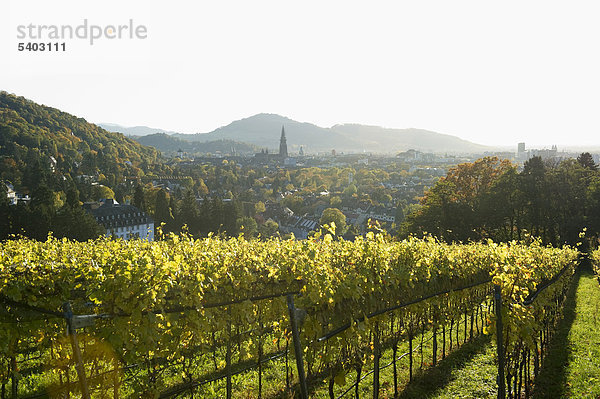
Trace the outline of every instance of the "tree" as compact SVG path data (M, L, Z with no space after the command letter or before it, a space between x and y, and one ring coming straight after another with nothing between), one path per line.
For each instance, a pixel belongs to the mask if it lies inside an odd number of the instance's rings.
M346 217L339 209L335 208L328 208L323 211L320 220L320 225L322 226L326 224L328 225L335 224L335 231L336 235L341 236L346 232L347 228L346 221Z
M371 196L372 200L378 203L383 204L388 203L392 201L392 197L391 196L386 190L384 187L378 187L372 192Z
M268 238L274 236L278 233L279 226L276 222L271 219L269 219L263 224L259 227L259 233L262 238Z
M173 218L169 207L169 203L167 198L167 194L164 189L160 189L156 195L154 211L154 220L156 228L160 227L161 223L164 223L169 226L172 224Z
M205 183L202 179L199 179L197 183L197 189L200 196L204 196L208 194L209 192L209 190Z
M592 179L587 189L586 199L588 204L587 207L588 222L590 229L590 235L600 238L600 176L596 174Z
M402 200L397 203L395 215L395 223L396 225L400 225L405 219L405 213L404 209L406 206L406 201Z
M198 234L200 229L199 228L199 211L196 199L194 194L192 190L186 190L181 200L178 204L176 225L180 229L183 225L187 225L189 232L193 234Z
M133 205L139 209L143 211L147 211L146 205L143 187L141 185L137 185L135 189L133 201Z
M99 225L96 221L94 217L80 207L72 207L66 204L57 213L52 223L54 236L60 239L64 237L80 241L84 241L96 238L105 234L105 230L103 226Z
M10 218L11 212L9 201L7 197L7 188L6 184L2 181L0 181L0 240L5 240L10 232Z
M239 206L237 202L233 201L228 201L223 207L223 228L226 233L231 236L236 236L239 232L237 221L241 215L241 211Z
M577 157L577 162L583 167L591 170L596 171L598 170L598 166L595 162L592 156L589 152L584 152Z
M107 199L114 199L115 197L113 190L106 186L98 184L99 185L94 185L92 188L92 196L94 200Z
M463 163L449 170L446 176L441 178L431 189L427 191L421 201L422 207L407 217L406 226L409 232L420 234L427 232L447 241L446 242L476 240L488 236L484 228L481 200L484 196L494 185L498 178L510 170L514 168L509 161L499 159L495 157L486 157L471 163Z
M573 245L580 241L579 234L584 228L588 227L587 209L589 202L587 197L593 171L581 165L577 160L569 159L563 161L554 169L547 173L548 193L547 208L544 213L548 215L548 227L546 234L542 237L545 242L557 245L565 243Z
M286 206L296 214L301 214L305 213L306 203L304 198L300 195L288 195L283 199L282 204Z
M549 216L547 212L549 208L548 203L549 198L548 187L548 183L546 173L546 166L541 157L537 156L531 158L525 162L520 181L520 186L525 198L525 207L526 211L523 217L525 226L530 233L537 237L545 236L548 225L547 220Z
M246 237L252 237L256 235L258 231L258 228L256 220L254 218L246 216L247 217L238 218L236 222L238 231Z
M255 204L255 210L256 214L259 214L265 212L266 210L265 204L261 201L260 201Z
M335 208L339 208L342 204L342 201L340 197L336 196L332 196L330 199L330 206Z
M189 176L187 176L181 180L181 185L187 189L192 189L194 184L194 183L193 179ZM203 182L202 183L203 185Z
M225 214L223 202L220 198L213 198L209 203L209 210L208 219L209 223L208 226L210 232L221 232L224 230L225 220Z
M25 230L27 231L27 235L38 240L42 240L46 238L48 231L50 231L52 224L52 218L54 217L56 210L54 206L54 194L45 183L42 183L33 194L29 210L32 214L30 220L26 222L28 226Z
M171 212L172 219L171 224L167 226L168 231L174 231L178 228L175 225L175 220L177 220L177 216L176 211L177 211L176 202L174 196L175 195L170 195L169 202L169 208Z
M515 239L521 239L524 225L523 217L525 210L526 200L521 185L521 177L517 172L516 168L511 168L497 178L487 191L481 196L480 203L480 212L479 223L482 230L482 238L491 238L495 241L511 241Z
M79 192L75 186L71 186L67 191L66 196L66 201L68 205L72 208L79 207L80 205L79 196Z
M433 235L448 242L468 240L472 235L472 228L470 228L474 223L474 216L472 210L467 203L458 201L456 198L457 187L453 182L441 178L425 195L421 202L422 206L412 213L407 216L406 220L408 233L412 233L421 234L428 233Z

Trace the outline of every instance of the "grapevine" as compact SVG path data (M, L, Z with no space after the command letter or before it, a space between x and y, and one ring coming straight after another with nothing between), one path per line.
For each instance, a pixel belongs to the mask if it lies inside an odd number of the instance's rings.
M34 308L60 313L64 302L71 301L75 314L103 315L80 334L87 374L96 392L108 386L127 395L152 397L168 389L176 382L190 384L202 369L222 370L225 351L231 351L240 364L253 358L277 354L291 341L284 293L299 292L294 304L305 312L301 335L308 375L329 374L333 382L344 385L345 375L352 370L372 368L380 351L425 330L439 331L448 321L464 319L490 298L491 280L502 287L503 297L513 302L505 314L507 356L528 348L534 350L548 314L558 312L557 299L573 272L577 252L569 248L556 249L533 245L481 243L448 245L429 238L391 242L382 235L371 233L352 242L334 239L328 234L303 241L274 239L267 241L210 237L202 239L173 235L156 242L100 239L83 243L51 238L44 242L22 239L0 243L0 300L4 302L0 335L0 375L6 381L16 373L10 362L29 350L40 353L44 386L64 387L74 379L72 352L64 338L64 319L51 314L40 315ZM531 292L565 268L569 270L531 306L520 305ZM143 371L126 377L113 371L134 364ZM324 340L320 338L346 324L350 327ZM507 370L513 376L518 365L509 362ZM488 331L493 331L494 318L488 317ZM368 317L390 307L395 310Z

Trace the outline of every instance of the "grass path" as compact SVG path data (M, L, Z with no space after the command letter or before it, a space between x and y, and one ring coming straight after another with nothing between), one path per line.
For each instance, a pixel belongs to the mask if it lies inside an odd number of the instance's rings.
M565 305L564 318L552 342L551 347L536 384L535 398L600 398L600 287L596 278L590 271L582 271L575 285L577 289L572 291Z
M439 363L438 367L432 368L418 377L413 383L409 384L399 398L436 398L441 399L464 398L492 399L497 397L496 375L497 371L494 354L496 346L491 341L490 336L480 336L472 342L467 343L460 351L455 352Z
M600 398L600 286L595 276L589 271L583 270L576 275L565 303L564 316L554 337L536 383L534 398ZM497 394L495 356L495 344L485 337L481 337L473 342L465 345L460 352L450 356L436 367L427 371L406 387L400 398L434 398L438 399L461 398L495 398Z

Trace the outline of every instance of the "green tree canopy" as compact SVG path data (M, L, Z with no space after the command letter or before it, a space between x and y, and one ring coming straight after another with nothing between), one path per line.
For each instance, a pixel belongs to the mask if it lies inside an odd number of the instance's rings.
M154 210L154 222L156 229L162 224L160 223L165 223L168 231L173 222L173 217L169 206L169 202L166 191L164 189L160 189L156 195Z
M346 217L339 209L335 208L328 208L323 211L319 222L321 226L326 225L324 224L331 225L333 222L335 225L335 231L336 235L342 235L347 231Z

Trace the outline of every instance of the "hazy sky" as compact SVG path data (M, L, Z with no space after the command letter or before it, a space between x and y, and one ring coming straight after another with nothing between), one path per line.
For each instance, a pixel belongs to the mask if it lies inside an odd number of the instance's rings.
M401 128L417 127L455 135L478 143L514 145L519 141L540 145L600 145L600 3L596 1L404 1L249 1L88 1L31 0L3 2L0 18L0 88L96 122L111 122L128 126L144 125L189 133L207 132L232 121L265 111L326 127L339 123L359 123ZM103 27L133 23L147 27L147 39L99 39L92 45L85 39L51 40L66 43L66 52L18 52L18 43L42 40L18 39L18 25L82 25L85 18L89 24Z

